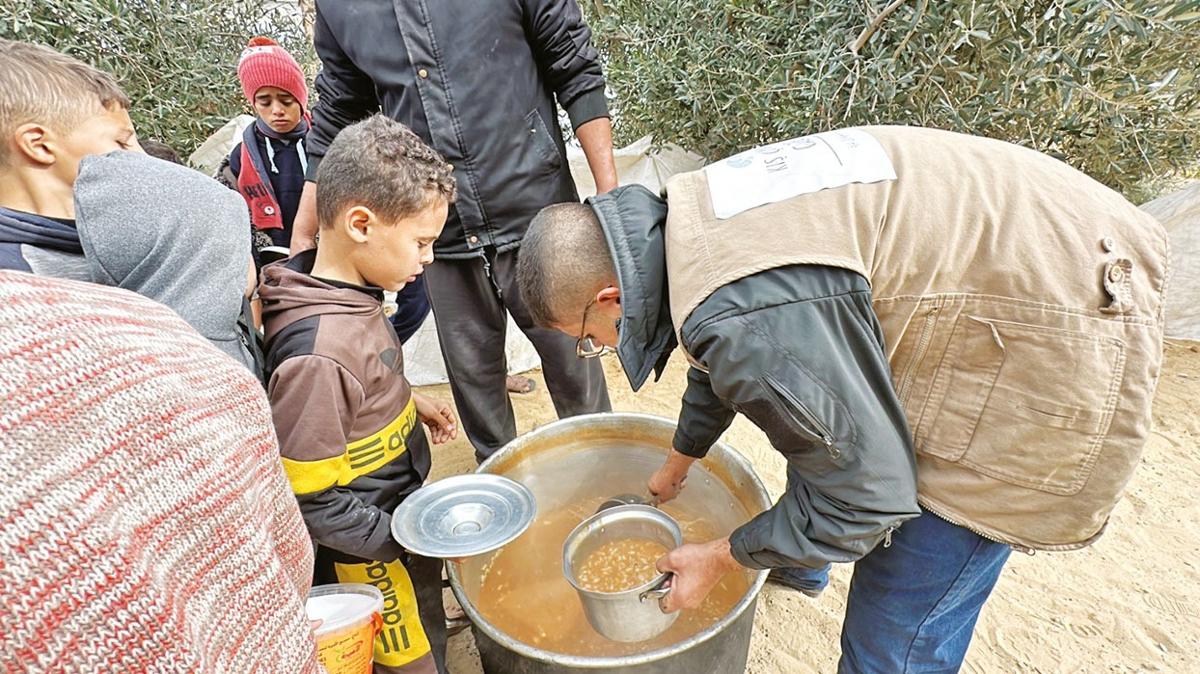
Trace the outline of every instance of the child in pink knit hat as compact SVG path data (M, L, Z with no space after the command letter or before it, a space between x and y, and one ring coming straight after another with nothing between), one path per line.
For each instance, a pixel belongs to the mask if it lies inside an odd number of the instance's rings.
M242 141L230 154L230 168L237 180L237 187L249 205L254 232L255 259L259 261L262 249L270 247L282 248L281 255L289 247L293 223L303 188L307 162L303 140L308 131L308 90L304 74L296 60L273 40L255 36L239 58L238 75L244 95L258 117L244 132Z

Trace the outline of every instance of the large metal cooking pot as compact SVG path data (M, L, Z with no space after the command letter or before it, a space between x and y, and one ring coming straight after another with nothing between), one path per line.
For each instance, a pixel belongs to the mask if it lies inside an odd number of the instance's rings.
M673 438L675 422L645 414L615 413L573 417L547 425L514 440L480 466L478 472L500 474L522 482L535 494L540 512L586 490L592 496L644 492L646 479L661 465ZM544 674L585 671L630 674L693 674L697 672L733 674L745 671L757 596L766 579L766 571L755 573L746 593L717 623L681 641L651 651L616 657L593 657L549 652L516 640L488 620L476 607L487 555L447 565L452 590L471 621L484 670L490 674ZM771 505L766 492L747 460L724 443L718 443L692 470L688 484L676 503L715 525L722 536ZM555 466L570 465L574 480L553 472Z

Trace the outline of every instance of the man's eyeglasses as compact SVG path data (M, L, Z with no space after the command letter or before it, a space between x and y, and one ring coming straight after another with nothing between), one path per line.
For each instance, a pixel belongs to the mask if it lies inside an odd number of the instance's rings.
M598 357L613 350L610 347L596 344L592 338L586 334L587 326L587 315L591 307L595 302L595 298L587 304L584 310L581 328L581 333L577 340L576 351L576 355L580 358L586 359Z

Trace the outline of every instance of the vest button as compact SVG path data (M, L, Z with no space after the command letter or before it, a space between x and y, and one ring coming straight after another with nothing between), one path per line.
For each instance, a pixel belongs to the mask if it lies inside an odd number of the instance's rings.
M477 236L471 235L468 239L469 243L474 244L478 243L479 240Z
M426 69L422 68L418 70L418 76L423 79L427 79L428 77L428 72Z

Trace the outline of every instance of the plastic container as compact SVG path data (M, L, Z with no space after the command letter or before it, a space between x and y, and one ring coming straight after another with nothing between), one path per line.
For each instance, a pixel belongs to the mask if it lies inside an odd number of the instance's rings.
M382 626L383 595L377 588L365 584L335 584L313 587L309 592L306 604L306 613L310 621L322 621L314 629L318 651L318 659L330 674L371 674L373 667L373 653L374 641Z

